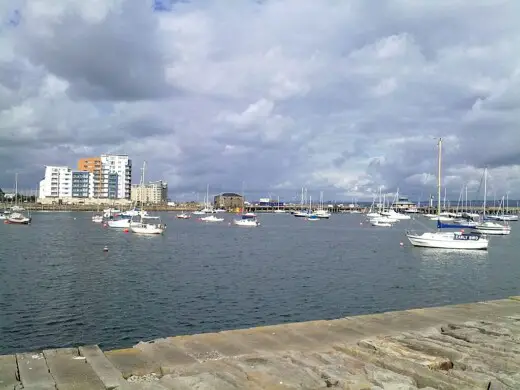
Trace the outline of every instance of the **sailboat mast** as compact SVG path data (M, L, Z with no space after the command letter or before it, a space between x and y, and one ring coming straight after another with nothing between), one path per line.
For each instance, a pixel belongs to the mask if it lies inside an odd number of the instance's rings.
M15 173L15 204L17 207L18 203L18 173Z
M487 168L486 166L484 173L484 196L483 213L483 217L485 217L486 213L487 194Z
M440 216L441 212L441 205L440 201L441 197L441 180L442 154L442 138L439 138L438 145L438 174L437 193L438 191L437 198L437 215Z

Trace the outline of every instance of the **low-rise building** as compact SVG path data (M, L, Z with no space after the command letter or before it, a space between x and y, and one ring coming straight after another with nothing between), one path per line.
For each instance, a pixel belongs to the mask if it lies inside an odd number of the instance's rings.
M143 186L141 185L132 185L131 197L132 201L141 203L146 204L164 204L168 202L168 187L167 183L161 180L162 181L151 182Z
M232 210L239 209L243 207L244 201L242 196L238 194L234 193L223 193L214 197L214 207L219 209Z

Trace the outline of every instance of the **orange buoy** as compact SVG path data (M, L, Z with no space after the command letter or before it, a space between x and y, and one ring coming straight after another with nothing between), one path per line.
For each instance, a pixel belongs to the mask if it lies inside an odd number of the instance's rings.
M124 233L128 233L130 231L128 229L124 229L123 231Z

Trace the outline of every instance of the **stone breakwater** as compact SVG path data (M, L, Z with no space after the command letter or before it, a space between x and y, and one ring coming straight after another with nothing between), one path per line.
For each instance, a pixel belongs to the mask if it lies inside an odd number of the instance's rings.
M208 389L223 390L246 389L402 389L520 389L520 296L502 300L358 316L326 321L316 321L166 338L140 343L131 348L103 352L98 346L46 350L0 356L0 389L76 390L131 389L179 390Z

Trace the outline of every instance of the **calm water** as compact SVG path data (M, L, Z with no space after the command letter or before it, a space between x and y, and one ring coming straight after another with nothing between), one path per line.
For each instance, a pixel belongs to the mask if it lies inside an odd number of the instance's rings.
M362 215L335 215L328 221L309 222L286 215L260 215L262 227L250 229L230 226L226 223L209 225L193 220L176 220L173 213L162 215L169 228L164 236L154 237L139 236L101 227L91 222L89 213L35 213L32 226L0 225L0 354L45 348L97 343L106 348L130 346L139 341L160 337L297 321L335 318L356 314L500 298L519 293L520 267L518 259L520 224L514 226L511 236L493 238L489 252L454 252L411 248L403 234L411 222L405 221L390 229L361 225ZM110 249L108 253L102 252L105 245Z

